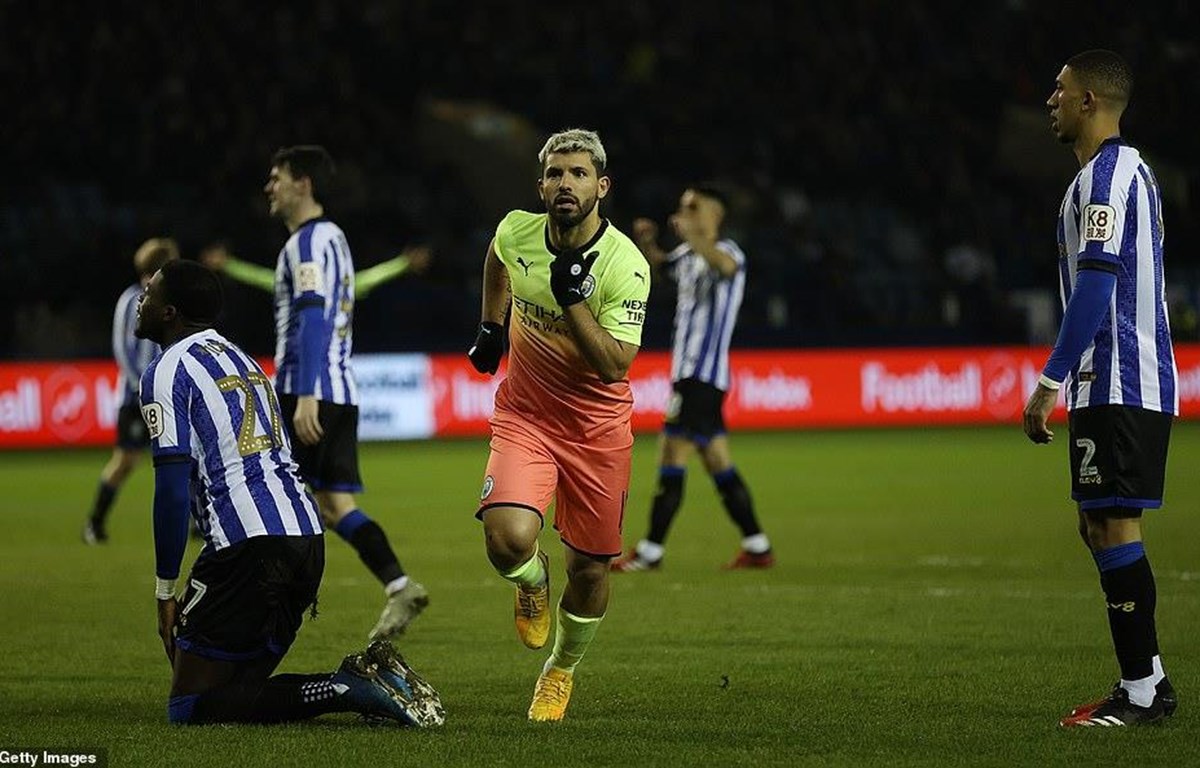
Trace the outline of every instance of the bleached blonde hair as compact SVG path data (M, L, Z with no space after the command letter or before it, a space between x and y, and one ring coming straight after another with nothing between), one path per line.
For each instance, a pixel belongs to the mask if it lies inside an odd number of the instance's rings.
M598 174L603 174L607 164L607 159L605 150L599 136L595 131L579 128L561 131L550 136L538 155L539 163L544 167L547 157L552 153L566 153L585 152L589 154Z

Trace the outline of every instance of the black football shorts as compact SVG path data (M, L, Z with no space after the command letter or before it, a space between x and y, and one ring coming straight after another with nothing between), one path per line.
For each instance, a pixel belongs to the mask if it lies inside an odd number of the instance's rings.
M314 613L325 560L324 537L319 534L310 536L255 536L220 550L205 548L196 560L180 603L176 633L176 647L203 657L226 661L244 661L270 655L283 656L294 641L305 612L311 609Z
M118 411L116 427L116 446L126 450L134 451L147 449L152 443L140 407L135 404L121 406Z
M1135 407L1107 405L1072 410L1068 417L1070 441L1070 468L1072 479L1072 496L1083 510L1118 508L1131 511L1159 508L1162 504L1165 470L1173 415Z
M296 395L280 394L278 398L284 421L290 440L293 457L299 466L301 476L312 489L356 493L363 490L358 464L357 445L358 407L318 401L318 417L324 435L316 445L305 445L296 436L293 422L297 401Z
M705 445L715 437L726 433L726 428L723 418L723 403L727 393L710 384L694 379L685 379L673 383L674 392L668 405L663 430L666 435L674 437L684 437L701 446Z

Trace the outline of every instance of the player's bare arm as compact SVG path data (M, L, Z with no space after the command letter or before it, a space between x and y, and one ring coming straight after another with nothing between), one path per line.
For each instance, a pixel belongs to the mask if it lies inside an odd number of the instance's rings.
M717 232L715 227L707 226L693 213L679 213L672 217L671 222L677 234L696 253L706 260L709 266L718 271L722 277L731 277L737 272L738 266L734 258L717 244Z
M507 271L496 252L494 239L489 245L484 264L482 291L481 321L504 324L511 301L511 285Z
M1025 406L1023 414L1023 425L1025 433L1030 440L1035 443L1048 443L1052 441L1054 434L1048 427L1048 420L1057 400L1058 391L1047 387L1043 384L1039 383L1029 398Z
M178 603L176 597L172 596L170 598L157 600L158 631L169 662L173 665L175 654L175 642L174 629L176 621Z
M305 445L316 445L323 436L323 429L319 420L319 407L317 398L312 395L297 396L297 403L293 421L297 435Z
M581 302L565 308L564 312L567 324L584 357L604 383L610 384L624 379L640 347L617 340L601 326L585 303Z
M636 218L632 224L632 233L634 242L652 266L656 268L666 261L667 254L658 244L657 240L658 234L658 226L653 220L646 218Z

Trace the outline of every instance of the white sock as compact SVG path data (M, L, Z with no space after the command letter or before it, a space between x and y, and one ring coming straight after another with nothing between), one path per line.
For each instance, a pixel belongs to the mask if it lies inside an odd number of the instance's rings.
M1153 673L1152 675L1133 681L1122 679L1120 684L1128 693L1130 702L1141 707L1150 707L1156 694L1155 687L1156 683Z
M746 537L742 541L742 549L753 554L762 554L770 551L770 543L765 533L761 533Z
M656 562L662 558L666 549L662 544L658 544L645 539L639 541L636 547L636 554L643 560L650 562Z
M1155 655L1152 660L1153 667L1152 676L1155 686L1166 677L1160 655Z
M385 592L389 597L402 590L409 584L409 577L404 575L388 583L385 587Z

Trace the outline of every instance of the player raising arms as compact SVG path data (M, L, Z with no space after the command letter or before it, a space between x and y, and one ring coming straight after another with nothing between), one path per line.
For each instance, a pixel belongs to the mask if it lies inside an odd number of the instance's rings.
M555 501L554 525L564 544L567 580L558 605L554 647L538 679L528 717L536 721L561 721L569 701L575 670L607 610L610 560L621 550L621 525L630 476L632 396L626 374L639 348L649 285L648 264L635 245L600 216L599 203L609 191L605 151L596 132L576 129L552 135L538 155L542 168L537 188L548 213L510 212L500 223L485 258L481 327L468 356L479 372L495 373L502 355L505 319L510 315L508 374L496 392L491 445L477 516L483 523L488 558L502 577L516 585L515 618L518 634L527 647L539 649L548 641L550 625L548 555L537 547L545 509Z
M271 675L294 640L305 610L314 612L324 565L324 540L316 505L300 480L270 381L254 360L211 328L221 309L221 289L217 275L196 262L173 261L154 274L139 304L136 334L165 348L141 377L140 400L155 462L154 527L159 634L173 671L168 713L173 723L255 722L264 723L300 720L331 712L353 712L406 725L438 725L445 719L436 692L413 673L386 640L376 641L363 653L348 655L336 673ZM181 607L174 594L187 537L187 519L193 509L207 543L193 566Z
M1081 168L1063 198L1057 226L1060 287L1065 310L1057 343L1024 410L1024 431L1034 443L1047 443L1054 437L1046 423L1062 387L1068 409L1072 497L1078 504L1079 531L1098 567L1121 678L1108 697L1076 709L1060 721L1063 726L1124 726L1155 722L1174 713L1177 700L1161 664L1155 625L1156 586L1142 540L1142 510L1161 507L1171 423L1179 408L1176 368L1165 301L1162 204L1154 174L1138 152L1121 138L1120 119L1131 95L1132 77L1127 64L1114 52L1095 50L1075 55L1063 66L1048 102L1054 134L1073 149Z
M420 274L427 269L432 257L432 250L428 244L407 246L396 256L367 269L355 272L354 283L354 297L356 301L367 297L376 287L406 274ZM218 241L207 245L199 254L199 261L208 267L236 281L274 294L276 274L275 270L235 257L224 242Z

